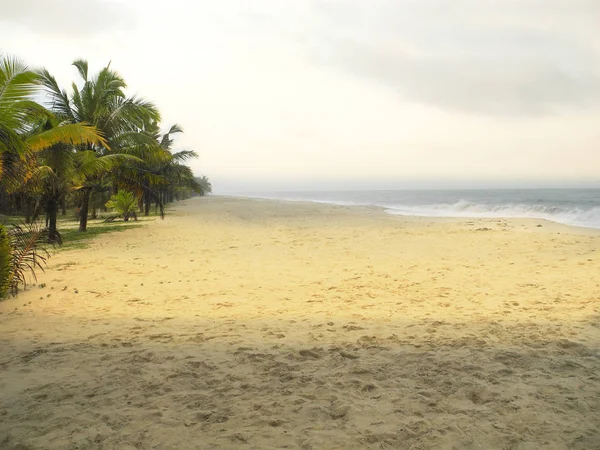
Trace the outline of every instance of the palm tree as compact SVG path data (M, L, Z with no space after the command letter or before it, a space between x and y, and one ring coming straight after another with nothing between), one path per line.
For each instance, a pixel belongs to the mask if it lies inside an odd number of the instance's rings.
M57 218L59 207L63 199L70 191L80 191L84 188L99 191L98 187L89 184L91 179L99 179L101 175L122 163L123 159L128 157L124 155L109 155L99 156L91 151L77 151L63 145L56 145L40 153L40 164L37 168L31 184L27 188L31 191L38 191L45 207L48 219L49 237L51 241L55 241L57 237Z
M149 215L151 203L153 202L163 215L164 204L173 200L174 191L180 187L199 192L200 187L196 182L190 168L182 164L189 159L198 157L195 151L183 150L175 153L171 151L174 141L174 136L183 132L182 128L176 124L171 126L167 132L161 135L157 122L151 122L145 125L145 133L153 138L158 148L152 145L136 147L137 154L143 162L124 168L119 177L121 185L127 189L137 193L145 215Z
M176 123L170 127L169 131L161 136L157 131L154 135L164 152L165 156L159 160L150 160L151 164L147 164L146 171L161 180L156 187L154 194L154 201L161 209L165 203L173 201L173 193L176 188L184 186L193 190L197 190L200 187L195 183L191 169L183 164L187 160L198 157L197 153L192 150L183 150L176 152L171 151L174 143L174 136L183 132L183 128ZM148 215L150 204L152 198L148 198L145 204L145 215Z
M196 153L192 151L187 151L183 150L172 154L171 160L160 170L168 181L168 186L163 192L163 199L165 203L171 202L175 199L188 198L192 192L200 195L204 195L203 189L195 177L191 168L183 163L189 159L197 157Z
M199 195L204 195L208 194L212 192L212 185L210 181L207 176L204 175L195 179L203 191Z
M102 145L108 147L107 143L98 131L93 127L81 122L66 123L61 121L48 110L29 98L40 88L40 75L30 69L18 59L0 55L0 175L4 188L10 192L25 187L40 189L39 181L44 178L51 182L51 191L56 192L56 177L51 177L52 166L37 167L37 159L40 152L48 152L56 148L62 149L68 153L75 145ZM50 214L50 239L54 241L57 235L56 224L56 215ZM54 211L53 206L57 193L49 197L49 212Z
M81 164L84 155L77 151L77 147L85 145L101 145L108 146L107 142L93 128L80 124L59 123L57 118L49 114L38 126L33 135L27 141L31 147L37 150L34 170L30 182L24 187L30 192L37 191L41 199L41 203L45 206L49 230L49 239L53 242L58 239L57 222L57 216L59 207L65 197L74 187L74 182L78 174L77 169ZM91 136L88 140L71 141L67 140L47 142L49 145L37 147L35 142L42 136L51 133L59 135L64 130L70 129L77 131L92 129L95 133L96 139Z
M153 141L143 130L144 123L160 120L160 114L153 104L137 97L127 97L124 92L127 84L117 73L110 69L110 64L102 69L92 78L88 78L88 62L83 60L77 60L73 64L77 69L83 83L80 89L74 82L70 96L65 90L60 89L54 77L45 70L40 72L41 82L51 97L53 112L62 119L71 123L89 123L101 132L105 139L105 143L79 146L76 159L77 183L76 189L81 193L81 202L79 230L86 232L90 199L95 187L104 183L106 177L110 176L113 169L126 161L140 161L133 154L139 145L154 145Z
M12 177L11 181L18 182L23 181L14 175L19 175L18 161L24 161L33 152L39 151L59 143L106 143L94 127L87 126L81 121L70 124L59 124L51 129L40 130L32 132L37 121L52 119L52 114L41 105L31 100L31 96L39 89L40 78L36 72L32 71L22 62L16 58L0 54L0 175L8 178ZM5 164L7 161L13 163L12 167Z
M21 61L15 58L0 54L0 177L7 178L13 183L18 182L19 173L15 164L26 157L28 149L23 137L27 130L32 118L36 116L42 109L39 105L30 100L30 96L34 93L37 87L37 76Z

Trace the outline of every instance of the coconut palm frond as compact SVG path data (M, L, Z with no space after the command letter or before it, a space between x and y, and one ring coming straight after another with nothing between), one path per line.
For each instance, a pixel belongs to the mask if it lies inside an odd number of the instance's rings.
M88 77L88 62L85 60L83 60L79 59L81 60L76 60L71 64L74 66L78 69L80 75L84 81L87 81Z
M142 161L138 158L131 155L118 154L99 156L95 151L80 151L75 156L77 168L76 170L80 178L93 178L101 175L112 170L112 169L125 162L129 162L136 163Z
M75 118L74 113L70 103L68 95L65 90L61 90L56 80L46 69L43 69L38 72L38 81L45 90L51 101L51 107L57 116L63 117L74 122Z
M103 136L93 127L79 123L63 125L35 135L30 137L26 141L32 151L39 151L60 143L64 144L79 145L101 145L108 148L108 145Z
M5 55L0 55L0 110L7 104L25 99L34 93L38 88L38 74L32 71L18 58Z
M172 154L173 161L176 162L181 162L186 161L190 159L197 158L198 156L197 152L193 150L183 150Z
M36 270L44 271L44 267L50 255L46 248L48 240L48 230L42 227L41 223L32 223L28 224L14 225L12 230L8 231L9 243L12 257L11 268L11 272L9 276L9 288L14 295L22 287L24 290L27 286L27 276L29 275L37 281Z

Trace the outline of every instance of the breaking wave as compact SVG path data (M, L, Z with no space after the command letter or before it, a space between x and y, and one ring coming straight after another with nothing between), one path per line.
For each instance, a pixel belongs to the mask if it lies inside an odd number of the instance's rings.
M327 191L264 193L244 196L279 200L323 203L347 206L373 206L381 208L391 214L411 216L479 218L508 218L541 219L574 226L600 229L600 189L595 189L582 190L494 190L444 191L350 191L331 192Z
M489 205L461 200L455 203L445 203L415 206L397 205L378 205L384 207L389 214L434 217L504 218L528 218L543 219L569 225L596 228L600 228L600 207L594 207L587 209L576 207L566 208L555 206L516 204Z

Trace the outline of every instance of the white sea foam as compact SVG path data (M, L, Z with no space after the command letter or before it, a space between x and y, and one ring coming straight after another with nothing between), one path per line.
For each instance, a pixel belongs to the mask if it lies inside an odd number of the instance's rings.
M531 218L542 219L570 225L596 228L600 228L600 207L585 209L576 207L570 208L565 208L554 206L515 204L489 205L469 202L464 200L451 204L438 204L410 206L404 205L385 205L387 212L391 214L433 217L512 218Z
M456 192L448 191L377 191L333 192L292 192L249 195L255 197L291 201L303 201L348 206L375 206L384 208L390 214L413 216L439 217L488 218L525 218L542 219L574 226L600 228L600 190L586 191L575 191L563 190L559 191L527 190L506 192L507 191L466 191L467 195L474 199L468 200L459 198Z

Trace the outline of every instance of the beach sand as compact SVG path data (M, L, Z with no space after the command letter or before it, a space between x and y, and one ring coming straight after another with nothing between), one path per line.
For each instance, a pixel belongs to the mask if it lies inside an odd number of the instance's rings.
M0 449L356 449L600 449L600 233L535 220L433 219L391 216L378 209L217 197L209 197L178 203L172 214L145 227L98 237L89 249L62 251L51 258L38 286L0 304Z

